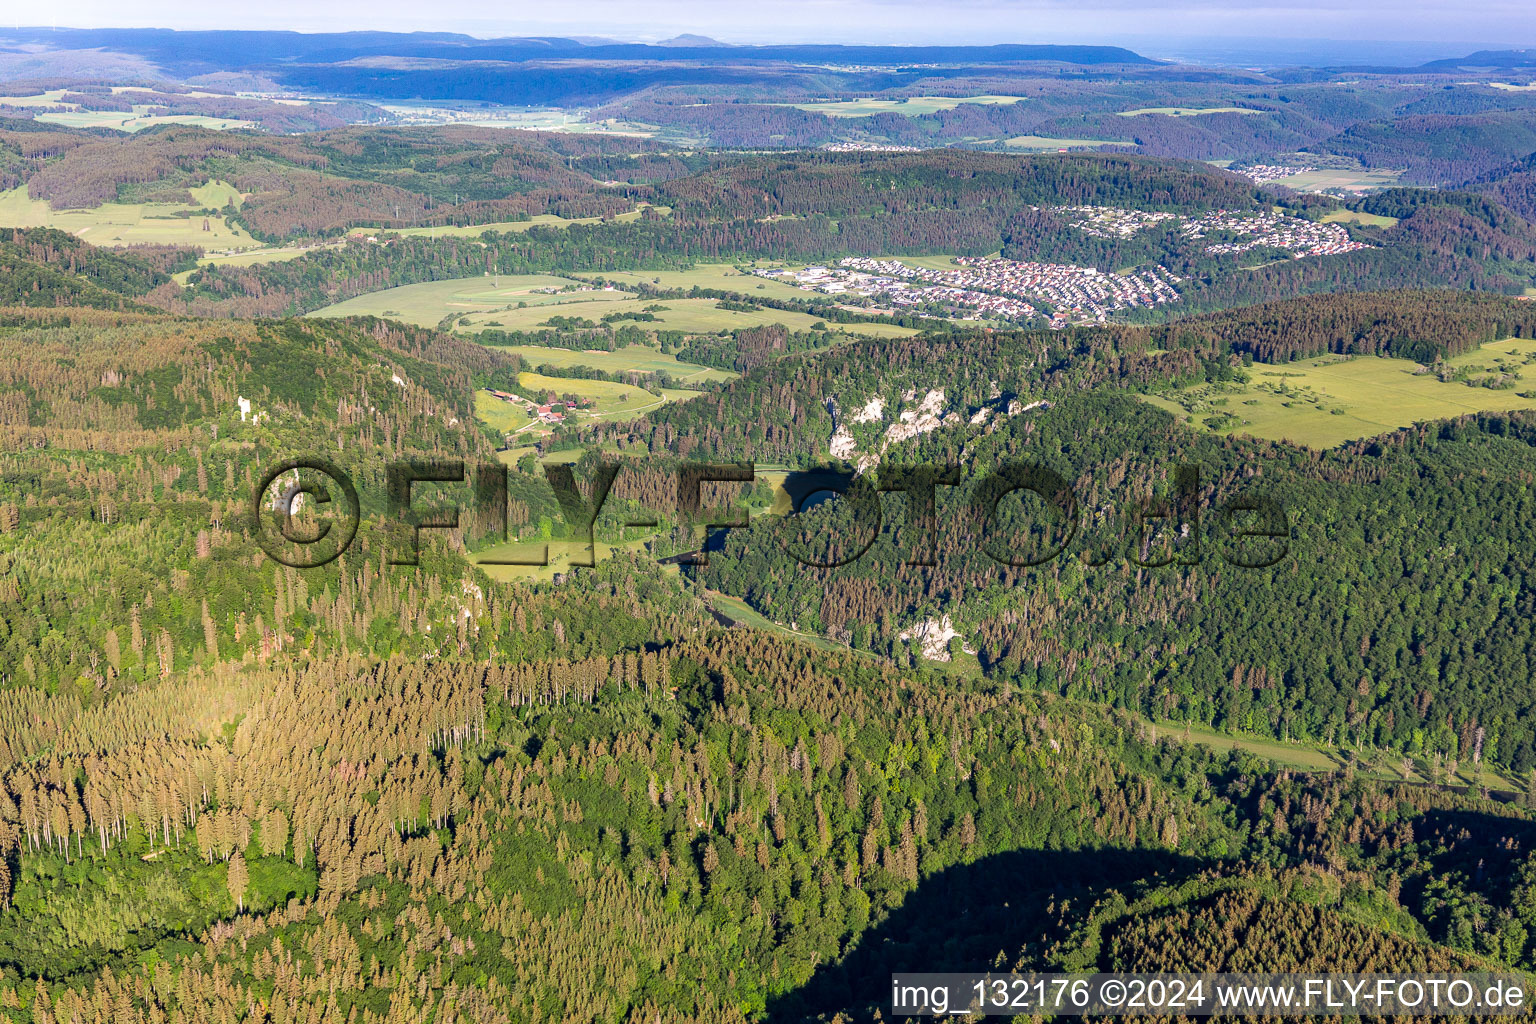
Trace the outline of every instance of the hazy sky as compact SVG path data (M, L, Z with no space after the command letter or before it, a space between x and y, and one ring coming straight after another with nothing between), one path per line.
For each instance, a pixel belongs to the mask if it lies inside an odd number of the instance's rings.
M188 3L184 0L62 0L16 12L30 24L55 16L60 26L91 27L157 26L179 28L281 28L312 32L362 29L459 31L481 36L546 35L594 35L628 39L660 39L682 32L698 32L729 42L881 42L888 43L1119 42L1220 37L1405 40L1486 44L1489 39L1504 47L1536 46L1536 5L1530 0L1474 0L1456 5L1415 0L1236 0L859 0L735 0L713 3L684 0L559 0L548 2L465 0L349 0Z

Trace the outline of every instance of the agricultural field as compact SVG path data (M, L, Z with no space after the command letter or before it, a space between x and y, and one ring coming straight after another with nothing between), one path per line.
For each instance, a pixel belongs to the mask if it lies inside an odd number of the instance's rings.
M1326 215L1320 220L1324 223L1351 223L1386 228L1391 227L1398 223L1398 218L1356 211L1344 210L1335 210Z
M590 400L592 404L588 408L568 410L567 422L582 423L629 420L672 402L688 401L702 392L685 389L659 389L659 396L641 388L616 382L549 376L529 371L519 374L518 393L523 397L542 403L549 393L559 396L573 395ZM499 433L520 435L519 440L534 441L548 434L550 429L526 413L524 406L501 400L484 390L475 392L475 414L477 419ZM510 465L534 449L530 445L501 452L502 461Z
M381 107L395 116L402 125L449 125L530 130L565 133L610 135L641 138L664 136L669 140L684 144L697 144L703 140L661 126L615 118L590 120L586 108L573 109L509 106L487 103L448 105L429 102L396 101L380 103Z
M1021 135L1003 140L1002 144L1009 150L1060 150L1089 147L1114 146L1134 147L1135 143L1121 140L1051 138L1032 135Z
M504 434L514 433L527 427L536 421L527 415L523 408L492 396L488 391L480 390L475 392L475 416L494 430Z
M1413 423L1477 412L1536 409L1536 339L1511 339L1489 343L1443 363L1445 380L1409 360L1368 356L1348 357L1333 355L1283 364L1252 364L1247 383L1203 385L1148 400L1192 423L1216 431L1292 442L1320 449L1388 432ZM1504 379L1504 387L1483 386Z
M1362 193L1395 186L1402 172L1395 170L1319 169L1277 179L1273 182L1305 193L1337 190L1345 192Z
M1024 98L1017 96L981 95L968 97L921 96L892 99L869 98L843 101L823 101L804 103L781 104L812 113L819 113L834 117L860 117L883 113L894 113L910 116L918 116L952 109L963 104L1007 105L1019 102Z
M178 124L195 125L217 130L225 130L252 127L253 122L200 115L149 115L150 105L134 105L130 111L91 111L81 109L78 104L61 102L65 90L51 90L38 95L28 96L0 96L0 105L29 108L63 106L71 109L40 114L35 117L36 122L75 128L107 128L129 132L133 132L164 124ZM115 87L114 92L123 91L123 87Z
M290 260L319 249L340 247L339 241L319 245L250 249L228 252L216 252L207 254L199 259L199 266L219 265L237 267ZM183 286L194 271L188 270L172 275Z
M106 128L127 132L134 132L165 124L191 125L216 130L230 130L254 127L254 122L192 114L149 115L149 105L134 105L131 112L78 110L40 114L34 119L38 122L74 128Z
M808 294L799 288L744 273L734 264L700 264L686 271L626 271L608 272L602 275L604 280L621 286L627 284L644 284L663 289L685 289L696 287L735 291L748 295L759 294L770 298L804 300ZM759 261L746 266L763 268L784 266L781 262ZM584 277L579 272L576 277Z
M578 421L626 420L672 401L683 400L697 396L698 392L686 391L664 392L660 398L643 389L626 384L600 380L591 380L546 376L535 372L524 372L519 375L519 385L526 398L537 399L549 391L559 395L571 394L592 400L594 404L591 411L582 410L577 412Z
M1225 107L1199 108L1183 107L1148 107L1119 112L1117 116L1130 117L1145 115L1163 115L1185 117L1224 113L1249 114L1257 114L1263 112L1257 109L1227 106Z
M65 89L48 89L50 91L30 97L0 97L0 105L23 107L43 107L62 106L70 109L36 115L39 124L59 124L64 127L109 127L125 132L135 132L162 124L194 124L216 130L227 130L239 127L254 127L252 121L239 121L232 118L214 117L198 114L149 114L153 104L134 104L132 111L83 111L78 103L64 103ZM128 86L114 86L111 92L123 92ZM193 92L186 95L216 95L209 92Z
M26 186L0 192L0 224L12 227L49 227L67 231L95 245L108 247L138 244L163 244L201 247L205 249L256 249L260 244L239 227L218 216L203 216L194 212L205 207L179 204L107 203L92 209L54 210L47 201L28 198ZM218 182L196 189L218 203L206 202L207 207L222 207L230 187Z
M657 320L637 323L640 327L703 333L780 324L792 330L807 330L824 320L812 314L768 308L746 311L720 309L716 299L637 299L622 292L611 292L595 297L577 294L568 302L509 309L469 317L461 324L464 330L498 326L508 330L535 330L555 316L577 317L596 322L606 315L653 312ZM844 333L886 337L916 334L915 329L883 324L827 324L830 329ZM635 321L616 321L617 327ZM802 291L799 298L806 298L810 294Z
M585 366L607 372L668 373L675 379L698 383L729 380L739 376L733 372L682 361L658 348L645 345L630 345L611 352L596 350L576 350L535 346L510 346L500 350L516 353L530 366L550 365L563 369L575 366Z
M437 325L444 317L453 314L494 310L524 302L533 304L559 301L560 296L534 292L540 288L559 288L584 284L570 278L548 275L485 276L418 283L366 294L312 312L307 315L319 317L339 317L361 315L380 316L429 327Z
M0 96L0 103L6 106L28 108L57 106L61 105L76 106L72 104L61 104L61 98L67 90L61 89L54 89L39 94L24 96Z
M604 315L655 312L656 321L616 321L651 328L705 333L779 323L793 330L805 330L823 321L808 313L764 308L753 311L720 310L715 299L643 300L625 291L596 288L590 281L554 275L501 275L418 283L366 294L309 313L314 317L380 316L424 326L436 326L447 316L462 316L458 329L473 332L488 327L509 330L535 330L555 315L600 322ZM828 325L842 333L889 337L915 334L914 329L884 324ZM612 274L609 279L661 280L666 287L678 286L695 272ZM803 290L765 281L775 295L803 300L810 296ZM751 277L720 283L719 288L756 289ZM719 279L724 275L713 272L698 275L696 283ZM544 292L536 289L580 287L582 291Z
M585 298L580 301L559 302L557 310L547 304L520 309L512 309L466 318L464 330L474 330L498 324L508 330L535 330L553 316L573 316L595 322L617 313L646 313L649 307L666 307L654 311L655 321L639 322L639 328L704 333L781 323L792 330L808 330L823 320L812 315L773 309L762 309L751 312L720 309L716 299L637 299L616 291L599 298ZM916 333L908 329L880 324L849 324L847 328L871 335L891 333ZM617 326L635 321L616 321Z

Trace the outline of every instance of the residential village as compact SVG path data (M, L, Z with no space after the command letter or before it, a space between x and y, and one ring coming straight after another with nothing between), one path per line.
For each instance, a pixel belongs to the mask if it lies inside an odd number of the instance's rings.
M1225 232L1245 237L1239 241L1214 243L1206 247L1206 251L1215 255L1233 255L1259 248L1274 248L1290 252L1293 258L1333 255L1369 248L1365 243L1354 241L1343 224L1314 222L1303 218L1272 213L1256 215L1223 211L1213 211L1198 218L1187 219L1181 231L1187 239L1202 239L1214 233Z
M1030 262L990 257L955 257L952 268L922 267L895 259L847 257L833 266L813 265L800 268L757 268L752 273L827 295L847 295L889 303L891 313L904 309L926 317L1020 323L1048 314L1051 327L1102 322L1118 311L1148 308L1179 301L1182 279L1160 264L1121 273L1070 264ZM1210 255L1236 255L1256 249L1280 249L1297 259L1346 253L1370 246L1352 239L1343 224L1318 222L1280 214L1217 210L1195 217L1164 212L1077 206L1055 208L1055 212L1071 216L1070 225L1097 238L1126 238L1164 223L1177 227L1185 240L1215 239L1203 247Z
M754 274L792 282L804 289L831 295L846 294L879 299L895 307L936 306L949 318L1022 322L1043 314L1034 301L1051 305L1052 326L1103 321L1114 311L1138 307L1145 308L1178 300L1177 278L1161 266L1126 276L1068 264L1031 263L1004 259L959 257L953 270L910 266L899 261L849 256L833 267L811 266L800 269L757 269Z
M1241 175L1256 184L1263 184L1315 171L1316 167L1308 165L1279 165L1256 164L1242 168L1229 168L1233 173Z

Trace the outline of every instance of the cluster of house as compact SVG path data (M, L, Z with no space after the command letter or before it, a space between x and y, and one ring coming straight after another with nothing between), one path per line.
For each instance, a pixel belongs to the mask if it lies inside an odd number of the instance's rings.
M1300 166L1257 164L1242 168L1232 168L1232 172L1242 176L1257 184L1262 184L1317 170L1312 166Z
M495 389L487 389L489 394L498 399L523 408L529 416L546 425L556 425L564 422L567 414L567 407L559 403L552 403L541 404L513 393Z
M918 315L940 315L954 319L989 319L1019 321L1034 317L1038 312L1033 305L1019 298L976 291L955 280L946 279L945 272L921 270L899 262L861 258L847 258L836 267L811 266L798 270L761 269L753 271L760 276L791 280L801 288L831 295L854 295L864 297L877 297L895 307L931 306L940 310L938 314L919 311Z
M1129 238L1145 228L1179 218L1175 213L1089 206L1070 206L1058 208L1058 212L1073 216L1072 225L1087 234L1102 238Z
M1061 326L1070 322L1100 322L1118 310L1150 307L1179 300L1178 278L1161 265L1131 273L1120 274L1069 264L1025 262L996 258L958 257L955 262L963 268L955 273L967 275L972 286L992 291L1033 296L1050 304L1056 312L1052 326Z
M1214 211L1185 223L1183 235L1190 239L1202 239L1213 233L1226 233L1242 237L1238 240L1213 243L1205 248L1211 254L1237 254L1260 248L1273 248L1288 251L1295 258L1341 254L1370 247L1363 243L1352 240L1344 226L1337 223L1318 223L1302 218L1271 213L1256 214Z
M1073 215L1072 226L1092 236L1103 238L1130 238L1143 229L1164 223L1176 223L1185 239L1198 240L1219 234L1225 238L1205 246L1207 253L1233 255L1260 248L1275 248L1288 251L1296 258L1339 254L1370 247L1351 239L1346 228L1338 223L1320 223L1282 214L1218 210L1194 218L1172 213L1085 206L1057 208L1057 212Z
M1117 310L1149 307L1178 300L1177 278L1161 266L1133 274L1115 274L1069 264L1035 263L993 258L957 258L955 268L914 267L899 261L852 257L841 260L836 267L812 266L800 270L762 269L754 271L757 275L794 281L799 287L824 293L878 297L894 306L935 305L951 318L1026 321L1040 314L1034 302L1046 302L1053 308L1052 326L1101 321Z
M820 148L827 152L920 152L922 147L884 143L860 141L840 141L824 143Z

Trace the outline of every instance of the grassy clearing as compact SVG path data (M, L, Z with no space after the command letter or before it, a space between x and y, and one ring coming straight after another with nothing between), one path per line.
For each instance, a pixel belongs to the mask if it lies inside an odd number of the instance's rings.
M1220 750L1228 750L1234 747L1262 758L1309 772L1327 772L1342 769L1353 759L1357 770L1361 775L1382 780L1426 783L1430 781L1429 769L1422 761L1411 758L1406 776L1402 769L1402 755L1376 750L1348 752L1316 744L1237 735L1198 725L1164 721L1150 723L1158 737L1197 743ZM1485 785L1491 789L1518 791L1522 788L1506 777L1492 772L1485 772L1481 778L1471 772L1459 771L1455 777L1446 780L1449 784L1465 786Z
M1278 365L1254 363L1246 383L1205 385L1147 399L1204 429L1293 442L1320 450L1359 438L1375 436L1413 423L1484 411L1536 409L1536 382L1536 339L1511 339L1491 343L1446 361L1447 370L1473 379L1441 381L1436 375L1416 373L1419 365L1403 359L1328 356ZM1513 376L1513 386L1497 389L1476 384L1499 373Z
M1107 145L1133 147L1135 143L1124 140L1107 140L1056 138L1031 135L1021 135L1004 140L1003 145L1009 149L1030 150L1060 150L1087 147L1098 147Z
M735 291L748 295L757 294L771 298L805 300L809 293L789 285L743 273L734 264L701 264L685 271L631 271L609 272L601 275L605 280L623 286L627 284L646 284L663 289L686 289L696 287ZM780 267L782 263L764 261L750 265L758 267Z
M1277 179L1276 183L1301 191L1318 192L1326 190L1337 190L1360 193L1394 186L1403 172L1395 170L1367 170L1321 169Z
M35 121L74 128L108 128L131 133L164 124L194 125L215 130L229 130L254 127L254 122L201 115L150 115L150 105L133 105L131 112L74 110L36 115Z
M1252 108L1227 106L1207 108L1175 107L1148 107L1119 112L1117 116L1130 117L1145 115L1162 115L1182 117L1200 116L1209 114L1232 113L1246 115L1263 113L1263 111Z
M313 312L309 316L328 317L363 315L383 316L423 326L435 326L448 314L491 310L525 301L529 303L553 299L533 292L535 288L557 288L581 283L568 278L546 275L505 275L497 277L486 276L419 283L366 294Z
M328 248L336 248L341 243L331 243L323 245L253 249L229 253L212 253L199 258L199 266L248 266L264 263L291 260L312 251ZM193 271L189 270L172 275L178 282L184 285Z
M523 397L542 403L551 392L557 397L572 395L590 400L586 407L567 409L566 423L578 425L597 422L630 420L673 402L689 401L703 392L683 389L660 389L659 395L629 385L606 381L547 376L532 372L519 374L518 391ZM499 433L516 436L519 441L537 441L551 434L551 428L528 414L523 406L503 401L483 390L475 393L475 417ZM513 465L525 454L535 453L531 442L497 453L503 464ZM562 452L542 457L540 461L561 461ZM580 457L579 448L568 452L571 462Z
M666 372L675 378L695 382L723 381L735 378L735 373L678 360L675 356L647 345L630 345L612 352L561 349L536 346L514 346L503 349L517 354L531 366L550 365L562 368L581 366L616 373L632 372L647 373Z
M817 634L802 632L768 619L739 598L710 590L705 590L706 600L720 613L734 622L746 627L764 630L788 636L821 650L860 653L874 659L874 654L859 651Z
M1334 210L1322 218L1322 223L1355 223L1367 226L1373 226L1385 228L1391 227L1398 223L1398 218L1355 211L1345 210Z
M593 554L599 562L617 550L643 551L645 542L644 538L615 544L597 541L590 547L583 541L554 540L547 542L548 565L503 565L483 564L487 561L505 560L538 561L545 557L545 541L513 541L480 551L470 557L491 578L500 581L549 582L555 574L579 570L572 562L586 563Z
M910 116L918 116L952 109L963 104L1009 105L1022 101L1022 96L980 95L968 97L921 96L892 99L871 98L842 101L827 101L787 104L773 104L836 117L860 117L883 113L894 113Z
M259 247L259 243L238 227L217 216L204 217L193 213L198 207L181 204L107 203L92 209L54 210L47 201L29 199L25 185L0 193L0 225L11 227L50 227L67 231L95 245L107 247L136 244L163 244L224 249L243 249ZM224 183L214 183L202 189L215 189Z
M66 90L59 89L47 91L38 95L24 96L0 96L0 104L16 107L48 107L61 105L60 101ZM62 104L77 109L77 104Z
M630 419L642 413L658 408L670 400L665 394L659 397L635 386L607 381L552 377L532 372L524 372L519 375L519 383L526 397L533 399L542 398L547 392L554 392L557 396L569 394L590 399L593 404L587 410L580 410L575 414L578 422ZM699 392L683 391L677 394L695 398Z
M1536 82L1522 85L1511 83L1494 82L1496 83L1486 83L1492 88L1501 90L1522 92L1525 91L1536 91Z
M479 237L489 232L510 233L523 232L533 227L552 227L563 228L575 224L592 224L601 222L604 218L594 217L570 219L551 214L536 214L526 220L493 222L481 224L401 228L354 228L348 234L359 236L385 232L406 236L461 237ZM621 222L639 220L642 210L652 204L640 203L633 210L614 216L613 220ZM671 207L659 206L653 208L663 216L671 214Z
M199 207L215 209L222 209L226 206L231 205L238 209L243 203L244 195L230 182L214 179L200 186L189 189Z
M522 407L502 400L493 396L486 391L480 390L475 393L475 417L497 431L506 434L513 433L522 429L535 421L527 415Z
M550 274L467 278L407 285L353 298L307 314L322 317L369 315L386 317L425 326L435 326L449 315L466 314L459 328L471 332L487 328L533 331L556 315L600 322L604 315L649 312L648 307L660 305L655 321L638 322L641 327L703 333L776 324L804 331L823 321L816 315L766 308L750 311L720 309L715 299L642 300L625 291L594 289L587 280ZM758 282L719 265L686 272L638 272L604 275L609 281L660 280L663 287L690 287L694 284L739 290L750 296L758 283L766 285L764 296L806 299L810 293L776 282ZM915 329L885 324L829 324L830 329L849 335L892 337L918 334ZM547 293L534 290L570 286L581 285L584 291Z
M653 311L658 320L638 323L643 328L670 329L693 333L708 333L780 323L791 330L808 330L823 320L815 315L769 308L746 311L721 309L715 299L636 299L625 292L582 293L565 296L569 301L530 306L524 309L508 309L468 317L463 326L466 331L498 326L508 330L537 330L554 316L575 317L599 323L605 315L648 312L652 306L665 307ZM914 329L882 324L827 325L832 329L846 333L888 337L916 334ZM617 327L634 321L616 321Z
M519 375L519 384L529 393L527 397L534 398L546 391L574 394L601 402L623 401L643 404L656 400L654 396L642 389L626 384L601 380L582 380L570 378L548 376L534 372L525 371Z

